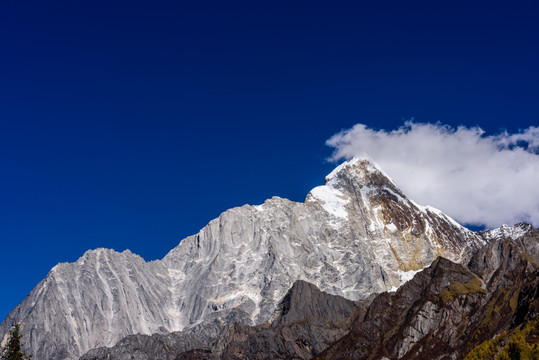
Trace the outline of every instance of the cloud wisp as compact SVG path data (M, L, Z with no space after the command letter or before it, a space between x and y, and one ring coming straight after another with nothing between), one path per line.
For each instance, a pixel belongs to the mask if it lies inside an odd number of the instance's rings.
M506 132L488 137L481 128L460 126L456 129L446 125L438 124L413 123L409 121L399 128L391 131L372 129L361 123L330 138L326 143L335 149L331 160L348 159L354 157L367 157L375 161L395 182L407 196L421 204L435 206L463 224L482 225L491 228L523 221L539 227L539 127L531 127L518 133L511 134Z

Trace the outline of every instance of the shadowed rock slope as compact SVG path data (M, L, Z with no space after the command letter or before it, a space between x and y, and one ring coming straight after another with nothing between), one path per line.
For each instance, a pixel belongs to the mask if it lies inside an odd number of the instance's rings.
M219 341L219 345L212 354L214 358L227 359L309 359L318 354L332 343L347 333L350 327L352 319L360 313L362 309L361 304L356 304L341 297L329 295L320 291L313 285L299 280L295 284L280 304L277 318L269 326L249 327L237 324L230 328Z

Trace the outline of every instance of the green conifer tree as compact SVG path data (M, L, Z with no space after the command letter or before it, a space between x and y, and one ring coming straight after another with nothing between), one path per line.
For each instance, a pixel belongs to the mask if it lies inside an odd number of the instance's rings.
M3 348L2 353L1 359L6 360L26 360L31 358L27 355L22 351L22 345L21 339L23 335L20 332L20 324L15 324L12 329L9 333L9 338L7 342L5 347Z

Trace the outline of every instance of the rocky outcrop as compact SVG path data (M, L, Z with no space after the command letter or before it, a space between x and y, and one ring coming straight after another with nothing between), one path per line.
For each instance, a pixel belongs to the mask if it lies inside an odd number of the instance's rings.
M28 352L36 359L73 359L95 347L112 346L127 335L165 333L180 331L204 331L237 322L247 325L261 324L270 321L279 303L296 280L304 280L333 295L338 295L354 301L364 299L372 294L397 288L415 272L429 265L438 255L459 262L467 262L473 250L485 243L484 238L464 228L436 209L420 206L407 199L392 181L375 165L366 160L355 159L341 165L328 175L325 185L317 187L308 194L304 204L274 197L258 207L248 205L228 210L212 221L197 234L183 240L161 260L148 263L130 252L119 253L103 249L89 251L75 263L58 265L6 319L0 326L0 336L6 333L13 322L22 323Z

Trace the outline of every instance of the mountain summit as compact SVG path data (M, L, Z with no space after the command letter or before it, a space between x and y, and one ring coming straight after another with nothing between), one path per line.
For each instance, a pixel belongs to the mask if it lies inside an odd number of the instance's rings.
M438 210L416 204L405 196L385 173L369 160L356 158L340 165L326 177L325 185L314 188L302 203L275 197L258 206L245 205L225 211L196 234L183 240L161 260L148 262L126 250L121 253L105 249L90 250L74 263L57 265L8 316L0 326L0 334L7 333L12 323L22 323L28 352L38 359L75 359L94 347L111 346L127 335L165 333L181 330L195 332L236 322L252 325L268 322L275 316L278 304L297 280L307 281L327 293L355 301L383 291L394 290L420 270L428 266L440 255L457 263L469 260L473 250L484 244L484 237L463 227Z

